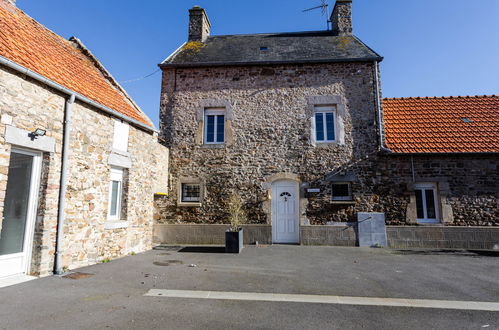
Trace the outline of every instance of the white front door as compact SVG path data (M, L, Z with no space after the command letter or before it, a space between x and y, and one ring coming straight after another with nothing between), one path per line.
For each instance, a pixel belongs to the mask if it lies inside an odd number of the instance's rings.
M273 243L299 243L299 194L298 183L290 180L281 180L279 181L275 181L272 185L272 227Z
M0 234L0 278L27 273L30 262L34 227L37 205L37 199L39 187L39 183L41 156L39 153L16 149L12 149L9 166L6 195L5 195L3 219Z

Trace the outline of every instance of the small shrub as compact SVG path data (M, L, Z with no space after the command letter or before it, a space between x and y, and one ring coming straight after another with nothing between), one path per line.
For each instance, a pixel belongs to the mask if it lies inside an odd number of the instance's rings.
M107 263L111 262L111 259L110 258L106 258L102 260L101 263Z
M230 230L236 232L240 230L242 224L247 223L247 217L246 213L243 208L242 202L240 198L237 194L233 193L230 197L228 203L228 209L230 226Z

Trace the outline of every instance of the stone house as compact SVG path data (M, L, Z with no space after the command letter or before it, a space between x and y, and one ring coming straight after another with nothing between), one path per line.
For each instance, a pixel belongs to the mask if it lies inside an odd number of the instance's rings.
M42 275L91 264L152 248L153 209L154 193L166 192L167 187L168 150L158 142L158 133L153 124L102 65L77 38L66 40L44 27L15 6L15 1L0 0L0 206L3 216L0 222L0 278L20 274Z
M384 212L387 225L400 226L388 229L389 241L396 246L395 238L401 225L428 224L498 226L498 165L497 98L470 98L468 102L454 103L448 99L422 100L382 100L378 64L384 59L352 34L352 0L337 0L331 17L332 29L326 31L210 36L211 23L204 9L197 7L190 9L188 41L160 64L163 74L160 121L160 133L170 150L169 196L156 198L156 241L163 243L221 243L227 220L227 201L231 193L239 193L248 215L246 242L356 245L355 221L359 212ZM428 241L437 229L425 226ZM441 119L441 125L428 122L433 118ZM476 122L470 125L464 122L466 118ZM477 118L470 119L472 108ZM477 127L477 122L492 123ZM435 115L444 104L441 115ZM416 237L412 230L407 236Z
M385 184L383 195L398 196L399 202L392 201L397 205L408 204L404 207L391 207L392 211L386 219L392 224L443 224L457 226L499 226L499 96L400 98L384 99L383 106L386 152L378 157L377 164L378 180Z

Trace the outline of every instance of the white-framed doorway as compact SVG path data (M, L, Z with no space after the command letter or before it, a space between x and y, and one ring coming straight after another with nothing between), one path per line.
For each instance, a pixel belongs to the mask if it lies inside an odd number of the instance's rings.
M39 188L40 184L41 164L42 153L13 147L10 156L6 195L4 205L4 216L0 233L0 278L26 274L28 273L31 262L32 246L37 209Z
M416 204L417 222L420 223L427 223L425 224L440 223L440 218L439 213L440 213L438 192L436 183L416 183L414 187L415 189Z
M300 238L299 227L299 187L298 182L291 180L277 180L272 183L272 202L271 206L272 212L272 243L283 243L288 244L299 243Z

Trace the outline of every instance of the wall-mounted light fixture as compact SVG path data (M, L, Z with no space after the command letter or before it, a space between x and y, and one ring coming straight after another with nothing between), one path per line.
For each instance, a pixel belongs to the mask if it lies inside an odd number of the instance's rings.
M37 128L36 130L30 133L29 132L29 137L33 140L37 138L37 137L41 137L46 135L46 131L45 129Z

